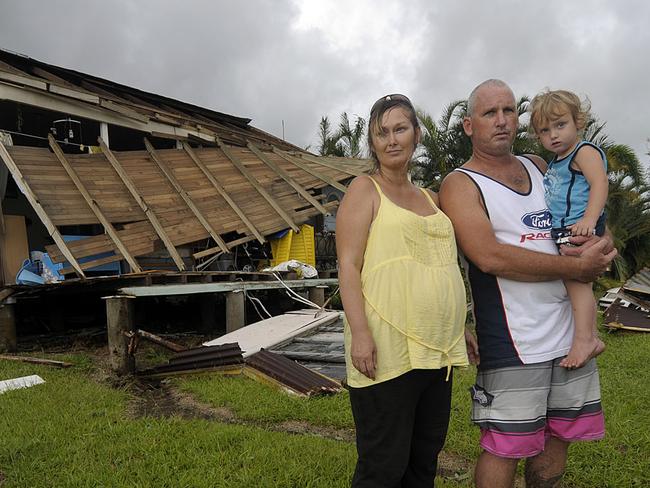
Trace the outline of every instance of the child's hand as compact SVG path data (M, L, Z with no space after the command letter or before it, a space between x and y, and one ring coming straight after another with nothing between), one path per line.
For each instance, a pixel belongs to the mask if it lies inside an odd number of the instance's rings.
M581 220L571 226L567 227L570 229L573 236L593 236L595 228L595 223L589 222L585 219L581 219Z

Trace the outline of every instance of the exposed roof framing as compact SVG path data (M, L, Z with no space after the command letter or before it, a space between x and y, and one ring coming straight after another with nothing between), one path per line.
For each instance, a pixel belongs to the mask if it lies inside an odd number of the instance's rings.
M108 161L113 167L117 174L140 207L153 227L157 235L164 244L180 271L185 269L182 259L176 250L173 243L153 210L146 203L136 186L133 182L111 150L107 147L103 140L99 138L100 145Z
M48 64L31 58L6 51L0 49L0 98L64 113L146 132L159 137L188 140L193 138L210 142L217 136L227 144L245 147L248 139L265 148L272 144L284 149L301 150L295 146L250 125L250 119L233 116L155 94L146 92L87 74Z
M112 224L105 216L98 204L90 195L84 184L80 180L76 172L69 163L63 151L55 140L51 133L48 138L50 146L54 153L93 212L96 216L119 251L129 264L132 270L136 272L142 271L140 267L123 243Z
M328 158L327 165L321 165L318 158L296 165L274 151L265 151L254 145L248 148L227 145L219 140L219 148L192 148L185 143L183 149L156 149L147 141L147 151L111 151L100 137L99 143L103 152L95 154L64 154L54 141L52 154L48 149L16 146L2 147L0 155L57 243L47 249L53 261L71 263L63 272L75 271L82 277L84 269L122 259L138 258L165 247L180 271L186 267L176 247L213 239L217 246L194 254L195 258L207 256L251 240L264 241L264 236L301 224L314 215L332 211L338 203L321 203L317 195L328 181L342 188L351 175L337 167L336 159ZM72 224L102 224L108 233L66 243L61 239L55 226ZM357 160L339 159L339 167L360 166ZM131 268L138 269L134 259Z
M208 233L216 242L223 252L228 252L228 247L226 244L203 215L200 209L199 209L174 175L170 168L163 161L149 141L145 138L145 146L152 159L160 169L178 193L186 203L194 215Z
M242 221L250 232L251 232L260 243L264 243L266 241L254 225L235 202L225 189L218 181L196 154L188 143L184 143L183 148L191 159L203 173L208 180Z
M60 252L68 261L72 266L79 278L85 278L85 275L76 259L67 246L60 233L51 219L43 208L38 198L34 193L25 179L21 171L18 167L2 142L0 140L0 154L16 183L27 199L45 226L48 232L55 242Z
M230 115L140 90L90 75L41 62L22 55L0 50L0 99L102 123L144 132L146 151L114 151L100 138L101 154L66 154L52 137L48 137L51 149L0 145L0 157L56 243L47 248L54 263L68 262L63 272L85 277L84 270L125 258L134 272L141 269L137 258L165 249L181 272L187 266L176 247L190 245L195 259L226 251L237 245L253 240L265 243L265 237L288 227L298 231L299 225L314 216L332 211L338 202L324 203L319 191L328 184L344 192L345 182L362 171L365 163L354 159L314 156L291 144L250 125L250 119ZM106 233L66 243L56 226L101 224ZM157 149L149 136L176 140L178 149Z
M233 164L255 189L269 204L275 211L286 223L290 227L296 232L299 232L299 228L289 215L284 210L272 196L265 190L263 186L259 184L255 178L233 152L217 138L215 138L219 147L230 161Z
M310 194L306 191L285 171L268 158L255 146L252 143L248 142L247 147L262 161L294 188L297 192L323 214L327 213L326 209Z
M287 153L273 146L273 152L281 157L285 160L291 163L301 169L322 180L323 182L336 188L345 193L346 188L338 182L326 175L320 172L316 171L310 165L298 160L298 158Z

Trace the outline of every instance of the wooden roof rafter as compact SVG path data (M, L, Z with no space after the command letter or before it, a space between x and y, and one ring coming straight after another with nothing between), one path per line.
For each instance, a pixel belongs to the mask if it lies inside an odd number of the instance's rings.
M347 168L342 165L339 166L325 162L322 158L319 159L309 154L303 153L299 153L299 157L315 164L317 164L339 171L346 173L353 177L363 174L363 171L354 169Z
M82 196L98 219L122 256L126 260L133 271L140 272L141 268L129 251L119 236L116 230L105 215L96 201L90 194L74 169L70 164L62 150L52 135L48 133L48 138L49 144L55 155L70 177Z
M181 197L204 228L215 241L224 253L229 253L229 248L210 223L204 216L189 195L182 186L168 166L157 153L155 149L145 136L144 140L145 146L153 161L160 169L164 175Z
M86 277L79 263L67 246L62 236L49 216L45 211L34 193L25 179L22 173L7 150L3 143L0 140L0 155L11 173L18 187L25 196L45 226L49 234L53 239L61 252L71 265L79 278L84 279Z
M278 165L269 158L253 144L249 140L247 146L255 155L277 174L287 182L291 187L320 212L323 214L327 214L327 210L308 192L300 185Z
M275 211L295 232L299 232L299 228L289 215L285 212L277 202L256 180L249 171L217 136L215 139L219 148L231 162L248 181L269 204Z
M274 146L273 147L273 152L294 165L331 186L345 193L347 190L347 188L332 178L317 171L312 168L308 165L301 161L298 161L296 157L290 155L286 152L281 150Z
M232 198L223 186L219 183L215 177L201 160L191 147L186 143L182 143L184 149L190 158L194 163L201 170L208 180L237 215L257 240L262 244L265 242L265 239L255 226Z
M163 243L179 270L183 272L186 268L181 257L175 247L153 210L148 206L135 185L124 169L119 161L103 140L99 136L98 141L105 156L129 191L149 220L159 238Z

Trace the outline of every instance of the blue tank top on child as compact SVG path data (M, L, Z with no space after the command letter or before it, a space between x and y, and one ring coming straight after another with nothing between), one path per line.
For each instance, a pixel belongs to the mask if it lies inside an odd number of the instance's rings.
M544 179L545 200L552 216L552 228L562 228L576 223L583 217L588 203L590 187L588 182L581 171L571 168L571 163L582 146L588 145L595 148L600 152L605 169L607 171L607 160L604 152L598 146L586 141L581 141L570 154L559 160L555 158L549 163Z

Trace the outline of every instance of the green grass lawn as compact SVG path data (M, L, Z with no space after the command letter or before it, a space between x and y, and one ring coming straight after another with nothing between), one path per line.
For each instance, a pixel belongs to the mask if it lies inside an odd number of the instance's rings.
M132 413L133 389L112 387L100 379L89 355L56 356L74 362L76 367L63 370L0 360L0 380L37 373L46 380L46 384L0 394L0 481L1 487L275 487L347 487L355 462L355 450L352 441L352 421L346 393L331 397L308 399L292 397L246 378L202 375L173 379L173 387L203 404L229 411L235 417L227 422L183 418L135 417ZM571 487L650 487L650 419L647 408L647 386L650 382L650 334L617 333L604 336L608 349L599 360L608 434L602 442L579 444L572 446L565 484ZM478 431L469 422L469 401L467 389L473 380L473 370L457 371L455 378L452 420L446 450L465 464L456 474L448 473L437 485L445 488L470 486L469 472L478 452ZM288 420L311 426L302 433L284 432L282 427Z

